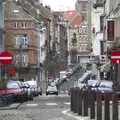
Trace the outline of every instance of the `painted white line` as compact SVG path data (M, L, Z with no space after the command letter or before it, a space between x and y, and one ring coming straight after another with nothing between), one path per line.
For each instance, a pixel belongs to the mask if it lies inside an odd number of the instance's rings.
M44 105L52 106L57 105L57 103L47 103Z
M0 57L0 60L11 60L13 58L11 57Z
M27 107L34 107L38 106L38 104L26 104Z
M65 102L67 103L63 103L66 105L70 105L70 102Z
M112 59L119 59L120 57L120 56L111 56Z
M78 115L74 113L70 113L70 110L66 110L62 111L62 114L66 115L68 115L66 116L71 117L77 120L90 120L90 118L89 117L85 117L79 116Z

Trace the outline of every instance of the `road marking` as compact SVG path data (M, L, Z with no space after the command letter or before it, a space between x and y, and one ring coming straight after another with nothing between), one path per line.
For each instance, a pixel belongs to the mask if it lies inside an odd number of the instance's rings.
M66 120L64 119L60 117L61 118L52 118L47 120Z
M62 114L66 115L73 118L77 120L90 120L90 118L89 117L85 117L79 116L71 112L72 113L68 113L71 111L69 110L66 110L62 111Z
M38 104L26 104L27 107L34 107L38 106Z
M63 104L67 105L70 105L70 102L66 102Z
M46 103L46 105L50 106L54 105L53 106L58 104L56 103Z

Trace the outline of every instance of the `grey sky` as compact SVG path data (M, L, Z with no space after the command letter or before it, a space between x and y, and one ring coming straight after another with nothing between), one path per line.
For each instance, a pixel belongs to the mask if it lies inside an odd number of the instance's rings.
M76 0L39 0L45 5L49 5L50 6L52 10L56 11L60 11L59 10L61 11L66 10L74 10L75 8L75 4Z

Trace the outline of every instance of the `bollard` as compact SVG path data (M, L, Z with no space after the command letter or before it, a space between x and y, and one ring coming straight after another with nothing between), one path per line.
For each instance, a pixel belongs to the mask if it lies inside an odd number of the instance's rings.
M110 106L109 102L111 98L111 93L104 93L104 114L105 112L104 116L104 120L110 120Z
M118 116L118 100L117 96L118 98L117 94L113 93L112 98L112 103L113 101L112 108L113 109L112 112L113 110L112 120L118 120L119 119Z
M83 91L79 90L79 109L78 114L81 115L82 115L82 92Z
M88 116L88 92L87 91L83 91L83 116Z
M95 119L95 103L94 92L92 92L89 88L89 100L90 112L90 119Z
M70 95L71 101L71 111L73 111L73 89L70 89L70 91L71 97Z
M76 105L77 113L79 113L79 93L80 89L78 88L76 88Z
M97 93L97 120L102 120L102 97L100 93L98 91Z
M75 111L73 112L77 113L77 88L75 88L74 94L74 96L75 94L74 99Z
M74 88L73 91L73 112L76 113L76 88Z

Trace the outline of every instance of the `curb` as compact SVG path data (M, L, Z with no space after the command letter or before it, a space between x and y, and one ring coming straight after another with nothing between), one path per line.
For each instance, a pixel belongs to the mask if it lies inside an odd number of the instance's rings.
M69 117L74 118L74 120L90 120L90 118L88 117L84 117L78 115L78 114L71 112L69 109L67 110L62 111L62 115L63 114Z
M0 107L0 110L5 110L16 109L22 104L20 103L14 103L8 106L2 107Z

